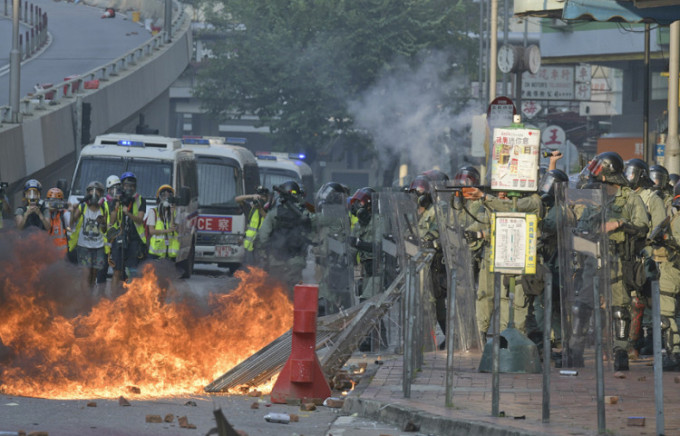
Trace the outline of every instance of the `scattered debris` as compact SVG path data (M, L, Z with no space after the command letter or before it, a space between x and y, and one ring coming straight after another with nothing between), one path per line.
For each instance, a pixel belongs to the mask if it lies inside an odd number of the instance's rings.
M160 415L146 415L146 422L149 423L162 423L162 419Z
M97 403L93 401L92 402L88 402L86 406L89 407L97 407Z
M267 422L288 424L290 421L290 417L288 414L280 413L270 413L266 415L265 414L264 418Z
M48 436L48 432L41 431L38 431L29 433L28 434L27 436Z
M519 416L515 416L514 419L517 420L521 420L526 419L526 416L525 415L521 415Z
M164 417L164 422L168 423L172 423L174 420L174 415L172 414L166 414L165 419Z
M646 376L641 376L643 377L640 377L639 376L638 381L646 381Z
M258 397L262 396L262 392L258 390L254 390L247 393L247 395L251 397Z
M119 406L131 406L131 405L127 399L126 399L122 396L120 396L118 400Z
M578 371L574 370L560 370L560 375L569 376L578 376Z
M115 12L114 8L106 8L103 15L102 14L101 18L114 18L115 16Z
M617 404L618 402L619 397L617 396L605 396L605 403L610 404Z
M191 400L189 401L188 401L183 405L186 406L197 407L197 403L195 401Z
M291 414L289 415L290 419L290 422L299 422L299 416L295 414Z
M415 432L419 431L420 427L420 426L416 424L411 421L408 421L405 425L403 431L408 432Z
M618 371L613 374L613 376L616 378L622 379L626 378L626 376L623 372L619 371Z
M189 423L188 418L185 416L181 416L183 417L178 417L178 421L179 425L181 428L192 429L196 429L196 426L193 424Z
M301 405L301 400L298 398L286 398L286 404L292 406L297 406Z
M257 402L255 402L251 404L250 408L253 409L259 409L259 403Z
M645 426L645 417L628 417L627 421L627 425L630 426Z
M675 376L674 379L674 383L679 384L680 382L680 376Z
M133 386L128 386L127 389L128 392L132 394L141 394L141 390L139 387Z
M316 404L307 402L309 403L302 403L300 406L300 410L307 411L312 411L316 410Z
M328 397L323 403L324 406L331 408L342 408L344 404L344 400L340 398L332 397Z

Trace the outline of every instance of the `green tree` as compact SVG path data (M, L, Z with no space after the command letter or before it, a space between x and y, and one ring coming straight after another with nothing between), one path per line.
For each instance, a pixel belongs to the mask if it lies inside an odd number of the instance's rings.
M419 53L433 49L450 50L453 57L470 61L466 17L473 2L441 0L211 0L209 22L225 36L212 47L214 55L201 70L195 93L207 110L220 119L233 119L249 113L258 116L262 125L269 125L276 142L284 148L317 149L338 139L364 147L370 140L353 129L353 121L347 110L347 103L374 84L378 75L388 70L398 58L417 63Z

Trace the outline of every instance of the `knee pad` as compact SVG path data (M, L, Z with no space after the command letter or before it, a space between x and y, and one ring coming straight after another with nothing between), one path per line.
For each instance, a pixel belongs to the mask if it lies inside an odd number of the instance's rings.
M615 334L615 338L619 340L627 340L629 336L630 324L631 318L629 310L627 308L620 306L613 306L612 310Z

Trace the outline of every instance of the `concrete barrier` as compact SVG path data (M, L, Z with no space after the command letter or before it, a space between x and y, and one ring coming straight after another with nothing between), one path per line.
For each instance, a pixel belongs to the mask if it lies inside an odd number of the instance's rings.
M161 35L104 66L76 78L59 83L53 100L45 99L47 91L42 91L21 100L22 121L18 124L0 124L0 180L10 183L9 193L16 193L27 178L36 177L46 186L53 186L59 177L70 178L82 143L81 131L84 105L90 109L90 137L113 130L133 131L139 113L146 113L146 119L157 124L163 133L167 133L169 105L168 89L190 63L192 47L189 16L180 8L174 20L173 39L170 43L164 43ZM99 87L95 89L85 89L84 82L99 79Z

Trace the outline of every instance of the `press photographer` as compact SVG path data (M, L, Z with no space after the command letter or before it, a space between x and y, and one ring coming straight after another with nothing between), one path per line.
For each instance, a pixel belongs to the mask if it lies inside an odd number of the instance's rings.
M147 240L145 235L144 216L146 212L146 200L137 193L137 177L131 172L127 172L121 175L122 192L118 200L114 199L110 217L110 227L107 237L111 245L111 252L109 258L109 265L113 268L112 291L114 297L122 291L121 281L136 275L136 271L140 261L145 257Z
M46 230L50 225L49 219L44 214L44 207L40 201L41 197L42 185L36 179L29 179L24 186L24 197L23 199L24 205L16 209L15 214L15 221L18 229L21 230L36 227L42 230Z

